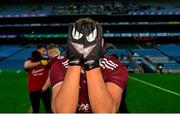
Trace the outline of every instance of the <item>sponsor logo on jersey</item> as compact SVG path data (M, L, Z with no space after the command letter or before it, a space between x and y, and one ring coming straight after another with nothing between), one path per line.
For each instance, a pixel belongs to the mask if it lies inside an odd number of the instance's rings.
M80 104L78 110L83 112L84 111L88 111L90 108L89 104Z
M34 76L41 76L45 73L43 71L46 69L42 68L37 70L35 68L32 72L33 77Z

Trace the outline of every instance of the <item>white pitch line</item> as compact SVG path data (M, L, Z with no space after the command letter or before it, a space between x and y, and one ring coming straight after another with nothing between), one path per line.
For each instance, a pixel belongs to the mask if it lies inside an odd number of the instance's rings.
M177 93L172 91L158 86L144 81L133 77L129 76L130 79L143 83L150 86L158 89L166 92L169 93L179 96L180 96L180 93Z

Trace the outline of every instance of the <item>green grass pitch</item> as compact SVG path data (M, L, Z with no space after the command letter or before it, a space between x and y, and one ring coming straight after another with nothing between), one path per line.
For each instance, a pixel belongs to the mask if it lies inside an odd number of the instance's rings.
M132 79L133 78L129 78L128 83L128 93L126 101L127 101L128 108L130 112L137 112L142 113L149 112L147 113L154 112L160 113L167 112L180 112L180 98L179 94L177 95L168 92L137 81ZM30 105L27 88L27 78L25 72L12 71L8 70L6 71L2 70L4 71L0 71L0 113L7 112L28 112ZM166 90L169 90L176 93L180 93L180 74L129 74L129 76L143 81L157 86ZM45 112L42 106L41 107L41 112Z

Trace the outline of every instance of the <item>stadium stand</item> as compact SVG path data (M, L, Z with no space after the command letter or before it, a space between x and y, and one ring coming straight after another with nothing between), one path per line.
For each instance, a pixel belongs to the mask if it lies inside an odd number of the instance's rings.
M27 3L15 4L7 3L2 4L0 8L0 17L25 17L38 16L59 15L90 15L88 14L95 15L99 14L112 15L122 14L133 15L180 15L180 10L179 6L171 1L157 1L153 2L153 0L149 2L140 0L135 2L131 1L120 1L116 0L110 1L100 0L102 1L85 1L87 2L82 1L78 2L79 3L73 1L69 2L65 1L57 2L48 2L48 6L46 3L35 3L37 4Z
M26 47L19 45L2 45L0 48L0 49L5 50L0 52L1 58L3 57L5 58L1 61L0 62L0 69L17 69L22 70L23 68L24 61L28 58L33 50L35 50L35 45L33 45L31 44L27 49ZM135 70L135 65L134 65L129 61L128 56L128 52L127 50L119 49L109 49L106 54L107 55L117 54L121 60L121 62L127 66L129 71L132 72ZM58 47L64 56L65 54L66 56L64 49L60 46L58 46ZM6 51L7 50L9 51Z
M163 64L163 72L166 73L179 73L180 71L180 64L178 63L167 63Z
M27 4L27 3L16 4L16 5L9 3L11 4L3 4L1 8L0 9L0 13L1 17L7 17L30 16L34 16L57 15L75 15L86 14L84 15L93 14L118 14L123 13L124 9L123 11L124 8L121 2L119 1L106 1L102 0L104 1L96 1L90 2L92 1L87 2L81 1L83 2L74 2L72 1L67 3L66 1L56 2L49 2L48 5L44 3L38 3L34 4L30 3Z
M179 46L175 44L169 44L165 45L162 45L158 46L158 49L165 54L170 57L175 58L180 58L180 53L179 49L180 51L180 46Z
M158 66L162 66L163 72L178 72L180 71L180 67L178 62L177 64L176 58L179 58L179 54L177 52L180 48L175 44L169 44L167 45L159 45L157 49L151 48L153 49L132 49L133 54L134 58L132 59L135 59L137 63L142 65L143 69L148 72L157 72L157 71L160 67Z
M124 49L108 49L108 52L107 50L106 55L113 55L114 54L118 56L121 61L121 63L122 63L127 67L129 72L134 72L135 70L135 65L134 65L130 62L129 57L128 59L129 54L128 50Z
M109 55L116 54L124 65L127 67L129 72L157 72L158 70L159 65L162 66L163 72L180 72L180 65L179 61L180 55L179 51L180 47L178 44L167 44L165 45L158 45L158 46L154 48L150 48L134 49L134 48L138 46L126 46L126 47L123 45L119 46L125 48L123 49L110 49L109 48L105 55ZM35 50L35 45L31 44L29 46L15 45L1 45L0 48L1 52L0 53L0 69L23 69L23 65L25 60L29 57L32 51ZM62 48L59 44L58 47L64 56L65 55L66 55L64 48Z
M18 45L2 45L0 48L1 49L3 50L0 53L0 57L4 57L5 58L1 61L0 62L0 69L15 69L22 70L24 65L25 60L31 55L32 51L34 51L36 48L36 46L32 44L24 46ZM64 49L60 46L58 46L58 47L63 54Z
M141 56L148 56L152 57L157 56L163 56L160 52L154 49L132 49L133 52Z
M131 4L131 10L127 13L130 15L179 15L180 13L179 7L178 4L179 2L178 1L174 2L173 0L171 1L158 0L158 1L153 0L147 1L139 0L135 2L134 2L132 6Z
M128 55L128 51L123 49L109 49L107 53L106 52L107 55L116 54L119 56L123 55L122 54L127 56Z
M163 56L159 57L157 56L153 56L155 57L148 57L149 61L151 61L151 62L156 64L163 63L161 64L166 63L170 62L169 58L167 56Z
M179 63L178 59L180 58L180 51L179 53L180 48L179 45L173 44L168 44L164 45L158 45L157 47L148 49L131 49L131 50L133 54L133 58L136 62L138 64L142 65L142 66L146 73L147 72L156 72L160 69L158 68L162 68L162 71L165 72L179 72L180 70Z
M180 68L180 64L176 63L165 63L164 66L164 68L169 69L179 69Z
M22 49L22 46L18 45L3 45L1 46L0 47L0 51L1 49L0 56L0 60L1 60L19 51Z
M133 54L133 56L132 54L134 60L138 63L136 64L140 64L146 72L156 72L157 68L156 70L156 65L154 64L150 61L149 60L148 58L152 57L161 56L162 56L162 54L156 50L154 49L133 49L131 50Z
M17 53L13 55L12 55L6 59L0 62L0 69L23 69L23 65L25 60L29 57L32 51L35 50L35 46L32 45L32 46ZM9 50L11 46L5 48L8 50ZM11 51L8 53L12 53Z
M163 62L163 68L164 72L180 72L179 61L180 56L180 52L179 49L180 51L180 46L175 44L163 44L165 45L161 45L157 46L157 49L166 55L169 59L169 60Z

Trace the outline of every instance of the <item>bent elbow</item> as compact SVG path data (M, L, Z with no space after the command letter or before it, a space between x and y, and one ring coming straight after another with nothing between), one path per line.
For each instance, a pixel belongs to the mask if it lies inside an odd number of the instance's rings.
M24 64L24 69L28 69L28 63L27 60Z
M28 69L28 68L24 63L24 69Z

